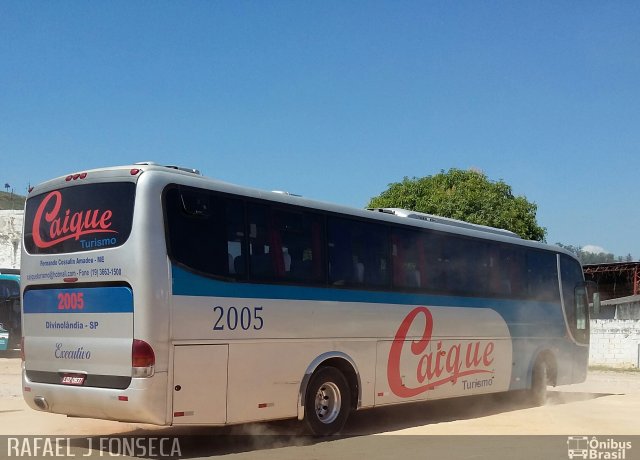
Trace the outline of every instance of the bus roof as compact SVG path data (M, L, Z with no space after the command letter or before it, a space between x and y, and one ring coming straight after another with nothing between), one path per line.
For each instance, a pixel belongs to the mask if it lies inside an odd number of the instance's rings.
M514 232L508 230L489 226L471 223L464 221L415 211L398 208L368 208L371 210L391 214L401 217L414 219L418 219L423 221L440 223L457 227L481 231L506 236L517 238L522 238Z
M155 162L147 161L132 164L94 169L62 176L39 184L30 191L29 196L70 185L79 185L85 180L89 182L97 176L101 182L110 179L136 181L148 173L161 173L176 176L176 182L182 185L205 188L266 200L363 218L389 222L407 226L419 227L477 238L494 240L516 245L536 248L565 254L575 259L576 255L561 247L541 242L523 239L513 232L506 230L398 208L385 208L363 209L309 199L299 195L280 191L268 191L242 186L203 176L198 169L181 167L172 165L161 165Z

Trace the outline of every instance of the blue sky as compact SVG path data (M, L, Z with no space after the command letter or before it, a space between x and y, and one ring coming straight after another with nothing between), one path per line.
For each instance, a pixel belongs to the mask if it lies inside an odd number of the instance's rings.
M0 180L23 192L31 184L79 170L149 160L198 168L207 176L268 190L286 190L316 199L360 207L404 176L421 177L452 168L479 168L494 180L502 179L538 206L538 223L548 229L548 242L601 247L614 254L640 256L640 198L635 187L640 175L640 3L636 1L447 2L423 1L111 1L107 2L3 0L0 6Z

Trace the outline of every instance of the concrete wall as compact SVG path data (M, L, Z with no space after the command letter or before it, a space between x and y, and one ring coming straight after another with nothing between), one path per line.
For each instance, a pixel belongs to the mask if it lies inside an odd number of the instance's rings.
M23 222L23 210L0 210L0 268L20 268L21 242L21 237Z
M602 365L618 367L638 367L640 360L639 354L640 334L640 320L622 320L612 319L608 320L591 320L591 341L589 365Z

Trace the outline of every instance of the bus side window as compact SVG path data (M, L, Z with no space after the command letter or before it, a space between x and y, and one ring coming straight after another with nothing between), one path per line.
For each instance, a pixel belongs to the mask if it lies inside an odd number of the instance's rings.
M510 291L510 286L502 283L502 274L500 270L500 254L499 245L489 243L488 248L487 260L488 268L488 289L491 296L507 296Z
M272 280L284 273L284 260L282 254L282 244L280 234L276 230L272 216L269 207L265 205L254 204L250 204L248 209L249 223L250 265L251 279Z
M443 292L443 284L445 279L444 260L442 254L442 238L436 234L424 234L420 242L420 249L425 258L424 275L422 275L423 285L429 290L433 292Z
M363 281L366 286L378 288L390 286L391 276L391 271L389 261L389 237L387 228L385 226L361 223L361 233L359 239L361 243L359 246L358 263L362 263L363 269Z
M463 290L466 294L484 296L490 295L489 281L490 257L488 247L484 241L468 240L464 239L461 243L461 258L464 258L465 262L463 273Z
M189 189L180 190L176 188L168 191L166 195L166 203L168 226L169 253L174 260L194 270L208 274L220 274L219 265L212 253L219 252L215 246L217 243L216 238L211 235L216 232L211 218L209 196L206 192ZM227 266L227 251L224 247L224 259L225 267ZM228 270L224 267L224 275Z
M548 252L529 250L526 255L528 297L548 301L559 300L559 292L557 268L557 259L555 254Z
M391 237L392 245L391 251L393 272L393 282L394 286L402 288L415 289L423 287L423 277L426 276L425 267L425 260L421 234L419 232L396 229L393 229Z
M305 212L301 213L288 213L287 223L283 227L283 243L287 248L287 253L285 259L285 268L288 278L292 281L317 283L324 282L323 242L323 219L318 215ZM289 261L288 271L286 265Z
M509 248L505 248L500 250L500 267L499 265L501 289L504 294L510 297L514 297L519 298L526 297L527 293L525 285L526 276L525 257L524 250Z
M343 219L329 218L327 222L329 268L329 283L335 285L339 285L352 284L355 280L355 272L353 256L352 240L349 226L347 221Z
M228 200L227 209L227 250L228 272L230 276L234 276L239 279L246 278L245 256L246 240L244 228L244 204L238 200Z
M460 282L459 275L459 269L455 255L455 242L454 237L444 237L439 238L438 271L437 285L441 288L444 293L449 294L456 293L459 289Z
M212 238L220 237L221 242L220 247L216 247L213 255L217 260L216 267L219 275L243 280L245 273L244 265L240 264L236 267L235 261L237 257L242 257L244 253L244 203L239 200L222 197L212 197L211 203L213 207L212 211L214 223L214 227L219 227L213 230Z
M236 259L243 256L243 246L244 206L241 200L224 198L203 190L187 188L174 188L167 191L165 198L168 238L168 251L171 258L177 262L204 274L226 278L242 279L245 272L241 264L235 264Z
M329 279L330 283L336 285L359 285L376 288L390 286L390 272L388 256L389 252L388 232L385 226L352 220L336 218L328 218L329 264L330 268Z

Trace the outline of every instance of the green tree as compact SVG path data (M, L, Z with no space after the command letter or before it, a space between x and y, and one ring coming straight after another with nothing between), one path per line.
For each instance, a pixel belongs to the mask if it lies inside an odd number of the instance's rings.
M511 187L502 180L491 182L484 173L473 170L462 170L453 168L446 172L442 170L439 174L418 178L404 178L402 182L390 183L388 189L370 200L368 208L384 208L395 207L457 219L472 223L507 229L514 232L523 238L531 240L545 241L546 229L538 225L536 219L537 205L528 201L524 196L513 196Z

